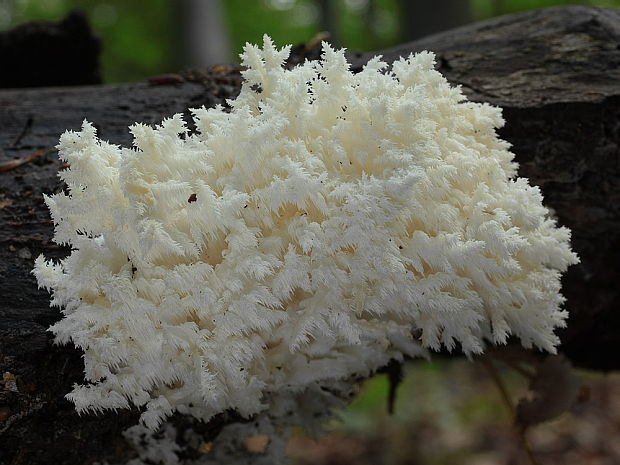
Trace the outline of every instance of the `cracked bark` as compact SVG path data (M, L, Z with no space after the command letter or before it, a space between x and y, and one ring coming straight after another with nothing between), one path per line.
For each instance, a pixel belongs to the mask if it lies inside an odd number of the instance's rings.
M620 245L620 11L583 7L563 7L508 16L452 30L382 52L387 61L425 48L437 52L438 69L454 84L460 84L470 99L502 106L507 123L499 135L512 143L521 174L542 188L546 204L554 209L561 224L572 228L574 248L583 261L565 275L563 290L570 315L568 327L560 332L563 343L560 350L576 365L596 370L619 369L620 361L615 354L620 341L620 313L615 308L619 299ZM187 107L212 106L236 95L240 83L238 66L211 67L207 72L159 77L149 83L75 88L50 88L0 91L0 164L46 148L51 153L0 174L0 276L3 284L0 296L0 372L14 376L15 382L0 382L0 464L89 464L95 461L119 462L134 456L119 433L138 419L137 410L78 416L64 396L83 376L81 354L71 346L55 347L46 328L60 317L58 310L49 308L49 294L38 289L30 272L34 258L40 253L56 258L66 255L67 250L50 243L53 227L40 195L61 190L56 174L60 164L52 151L64 129L78 129L84 117L98 125L100 136L116 144L131 145L127 126L137 120L152 124L178 111L188 116ZM207 437L214 437L222 426L236 417L229 412L202 426ZM350 53L353 69L359 69L372 54ZM297 48L292 62L318 53ZM189 420L177 419L182 430Z

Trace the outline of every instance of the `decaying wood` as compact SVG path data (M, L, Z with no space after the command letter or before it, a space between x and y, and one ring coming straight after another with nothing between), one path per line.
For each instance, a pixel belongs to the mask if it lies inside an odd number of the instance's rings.
M387 61L425 48L437 52L438 67L453 84L460 84L471 99L503 106L507 124L499 133L512 144L523 175L542 188L546 204L554 208L560 223L573 229L573 245L583 262L571 268L563 282L570 318L568 327L561 332L563 353L576 365L598 370L620 369L617 352L620 342L620 312L616 309L620 294L620 67L620 11L581 7L563 7L504 17L447 32L382 52ZM137 420L137 411L78 416L63 396L84 377L80 353L72 347L55 347L46 328L60 317L58 310L49 308L49 294L38 289L30 270L39 252L49 257L63 257L68 251L51 243L53 226L40 196L63 188L55 175L60 165L52 150L64 129L78 129L84 117L96 124L101 137L117 144L131 145L127 126L136 121L155 123L177 111L189 116L188 108L224 104L239 91L239 68L232 65L196 74L127 85L0 91L0 164L44 149L51 153L0 174L0 372L9 374L0 381L0 464L86 464L131 458L120 431ZM235 415L230 412L203 426L207 440ZM371 54L349 54L354 69L359 69ZM315 58L318 52L298 47L294 59Z

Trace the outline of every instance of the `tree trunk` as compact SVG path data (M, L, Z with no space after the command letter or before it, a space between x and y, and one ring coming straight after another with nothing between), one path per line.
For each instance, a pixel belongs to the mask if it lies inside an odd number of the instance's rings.
M561 332L561 351L577 365L596 370L620 369L616 352L620 342L620 313L616 310L620 289L620 116L620 11L585 7L562 7L503 17L449 31L382 52L387 61L425 48L437 52L438 67L453 84L460 84L470 99L503 106L507 124L499 133L513 144L521 174L542 188L546 204L554 209L561 224L573 229L573 247L581 257L581 264L572 267L565 277L563 290L570 316L567 328ZM71 346L55 347L46 328L61 317L58 310L49 307L49 293L39 290L30 271L35 257L42 252L48 257L63 257L68 251L51 243L53 226L40 194L61 190L56 173L60 167L53 148L64 129L78 129L84 117L96 124L101 137L117 144L131 145L127 126L136 121L155 123L176 112L188 114L187 107L212 106L236 95L240 86L239 67L214 67L202 74L161 76L145 83L116 86L14 90L0 91L0 195L0 372L5 373L0 384L0 464L90 464L96 461L123 461L133 456L119 432L137 421L137 411L78 416L64 396L74 383L83 381L82 354ZM207 438L215 435L221 426L235 417L226 413L203 427ZM354 69L359 69L371 54L349 54ZM291 64L317 52L298 47ZM19 157L30 154L31 161L11 170Z
M419 39L435 33L466 24L471 21L470 2L461 0L430 0L420 1L400 0L399 5L402 15L400 19L402 30L402 38L407 41Z

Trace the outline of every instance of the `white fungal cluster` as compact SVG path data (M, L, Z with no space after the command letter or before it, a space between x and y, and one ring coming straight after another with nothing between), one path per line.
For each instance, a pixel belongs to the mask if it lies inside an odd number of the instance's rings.
M424 52L396 61L390 70L376 57L358 74L351 73L343 52L325 45L322 60L283 70L289 47L277 50L267 36L262 49L248 44L242 56L245 82L229 113L220 107L193 110L197 133L190 134L179 114L154 128L138 123L131 127L135 148L121 148L98 139L92 125L85 122L80 132L65 132L57 148L70 167L59 174L69 191L45 198L55 224L55 242L72 246L71 255L55 264L38 257L34 271L40 285L53 291L52 305L62 308L63 318L51 328L58 343L72 342L84 351L86 382L68 395L79 411L141 407L143 424L153 429L176 410L205 420L229 408L247 416L270 408L271 399L297 396L309 388L369 374L396 358L424 355L426 349L459 348L468 355L482 352L486 343L503 344L512 333L526 346L554 352L558 341L553 329L563 326L567 313L561 310L560 273L578 260L569 247L569 230L557 227L543 203L539 190L518 177L509 144L497 137L495 129L503 124L501 109L469 101L434 68L434 54Z

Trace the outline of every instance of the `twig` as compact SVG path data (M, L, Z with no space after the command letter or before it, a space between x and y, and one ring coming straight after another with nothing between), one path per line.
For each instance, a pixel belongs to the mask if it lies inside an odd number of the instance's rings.
M486 357L481 357L482 364L489 373L500 393L503 401L511 416L513 419L516 413L516 409L507 389L502 379L496 369L491 360Z
M500 359L502 362L511 368L516 371L524 377L531 381L535 376L535 373L520 365L516 362L511 360L508 360Z
M486 357L481 357L481 363L489 373L500 393L503 401L513 419L513 424L516 417L516 408L511 398L504 382L490 359ZM525 435L525 428L516 428L517 434L531 465L540 465L533 452L529 444Z
M0 163L0 172L5 172L16 168L22 165L39 158L45 156L49 151L49 149L42 149L35 152L28 154L16 159Z
M389 383L388 406L388 412L391 416L394 412L394 407L396 399L396 393L397 389L403 378L402 363L398 362L392 359L388 364L386 371L388 376Z
M25 124L20 133L13 142L12 147L17 148L22 139L29 133L31 129L33 124L33 120L32 116L28 116L28 117Z

